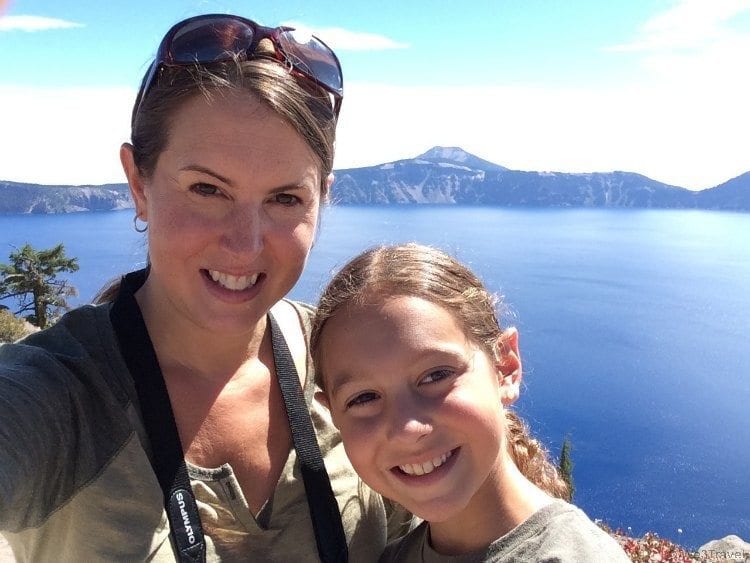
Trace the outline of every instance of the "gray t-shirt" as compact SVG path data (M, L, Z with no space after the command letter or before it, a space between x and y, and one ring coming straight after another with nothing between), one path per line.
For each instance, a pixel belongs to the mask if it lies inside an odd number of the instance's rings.
M429 541L429 524L425 522L404 537L389 544L380 559L381 563L393 562L448 563L509 563L513 562L536 563L546 562L553 563L630 563L629 559L614 539L600 529L578 508L561 500L556 500L535 513L517 527L493 542L485 549L457 556L442 555L432 548Z

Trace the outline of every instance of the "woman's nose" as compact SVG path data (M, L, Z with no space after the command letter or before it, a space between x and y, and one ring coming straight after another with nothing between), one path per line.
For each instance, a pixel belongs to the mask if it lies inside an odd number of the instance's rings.
M258 206L244 206L236 208L227 219L222 239L223 246L235 254L246 256L259 254L263 248L266 228L266 219Z

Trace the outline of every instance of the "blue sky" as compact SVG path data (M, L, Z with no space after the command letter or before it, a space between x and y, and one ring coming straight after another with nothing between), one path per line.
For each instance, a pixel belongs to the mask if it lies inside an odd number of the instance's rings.
M460 146L486 159L514 169L576 172L622 170L642 173L660 181L695 189L713 186L750 169L747 133L750 129L750 0L639 0L608 2L582 0L342 1L277 0L270 2L211 0L102 2L98 1L0 0L0 179L46 183L99 183L123 180L117 157L118 145L128 138L128 119L135 90L164 32L177 20L201 13L224 12L241 14L267 25L290 23L311 28L338 52L344 68L346 90L337 146L336 168L375 164L418 155L434 145Z

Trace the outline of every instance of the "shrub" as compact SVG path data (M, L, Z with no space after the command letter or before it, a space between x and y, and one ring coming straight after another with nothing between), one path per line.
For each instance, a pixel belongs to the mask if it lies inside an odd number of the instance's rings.
M26 335L28 331L26 323L23 319L18 318L10 311L6 309L0 309L0 342L13 342Z

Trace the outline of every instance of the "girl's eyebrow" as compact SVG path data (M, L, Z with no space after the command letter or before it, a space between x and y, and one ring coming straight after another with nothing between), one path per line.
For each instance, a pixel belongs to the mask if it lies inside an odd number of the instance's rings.
M357 378L355 375L349 372L344 372L336 377L333 385L328 386L330 390L329 391L331 397L334 397L341 389L343 387L355 381Z
M468 357L460 351L450 346L434 348L429 347L421 351L413 361L419 363L425 358L431 357L436 359L442 357L443 360L448 360L452 363L467 365L473 361L472 358ZM335 397L338 392L344 387L355 382L363 377L350 372L337 373L335 377L331 377L325 378L329 381L333 378L334 384L330 385L326 385L330 397Z

